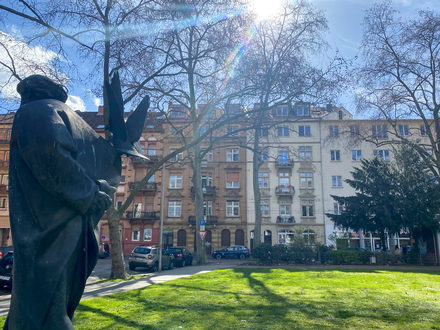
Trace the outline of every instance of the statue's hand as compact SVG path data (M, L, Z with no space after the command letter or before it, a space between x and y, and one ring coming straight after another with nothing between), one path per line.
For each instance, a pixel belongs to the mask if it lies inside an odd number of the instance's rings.
M105 192L99 191L95 194L95 195L94 199L86 213L88 214L101 213L103 214L108 208L112 203L112 200L109 195L108 196Z
M99 190L107 194L107 195L111 195L115 193L116 192L116 188L108 184L109 183L105 180L97 180L97 183L99 187Z

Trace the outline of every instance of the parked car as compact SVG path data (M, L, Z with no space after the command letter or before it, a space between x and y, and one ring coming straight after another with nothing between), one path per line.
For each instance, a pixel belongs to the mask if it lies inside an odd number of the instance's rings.
M101 243L99 246L99 258L105 258L109 256L109 245L107 244Z
M10 288L12 288L12 281L13 259L13 251L8 251L0 260L0 285L1 287L6 286Z
M149 268L152 272L156 272L159 268L159 257L160 247L156 246L150 246L140 245L135 248L132 252L129 259L129 269L134 270L139 267ZM169 269L174 269L175 258L172 254L162 249L162 268L165 267Z
M188 249L184 248L168 248L167 251L175 256L175 265L181 265L179 266L184 267L187 265L192 265L193 261L193 256L191 252Z
M217 259L226 258L239 258L242 260L246 259L245 258L250 256L250 252L248 248L244 246L240 245L234 245L222 250L215 251L212 253L212 257Z

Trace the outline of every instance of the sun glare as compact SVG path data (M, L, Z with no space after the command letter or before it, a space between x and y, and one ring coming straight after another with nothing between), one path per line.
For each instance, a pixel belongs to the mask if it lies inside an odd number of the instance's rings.
M252 3L252 10L256 13L258 21L259 20L265 20L271 18L276 14L279 9L281 5L281 0L253 0Z

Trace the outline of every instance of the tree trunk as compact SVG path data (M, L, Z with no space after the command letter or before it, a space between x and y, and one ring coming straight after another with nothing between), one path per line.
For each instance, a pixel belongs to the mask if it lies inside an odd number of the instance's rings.
M121 218L121 214L117 211L115 209L113 205L111 205L107 211L108 223L109 229L109 233L111 249L111 255L112 263L110 277L111 278L125 279L127 276L122 246L122 241L120 235L119 226Z
M258 158L259 154L258 152L260 137L259 135L261 126L261 121L262 120L258 119L258 123L256 128L254 132L255 136L254 140L253 163L253 188L255 207L255 224L254 233L253 248L258 247L261 243L261 227L262 223L261 198L260 190L258 182L258 174L260 163Z
M193 176L192 181L194 186L195 194L195 199L194 203L195 207L196 231L198 232L200 229L200 220L204 219L203 191L201 176L201 157L200 144L196 144L193 148L194 156L194 160L192 164ZM200 237L197 232L196 234L197 260L197 264L203 264L207 263L207 259L204 241ZM193 131L194 139L200 136L199 135L200 130L198 122L194 122L193 127Z

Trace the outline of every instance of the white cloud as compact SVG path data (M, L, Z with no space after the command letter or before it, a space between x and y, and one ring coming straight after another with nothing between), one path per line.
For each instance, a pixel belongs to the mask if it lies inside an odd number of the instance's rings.
M102 105L101 99L96 97L94 99L94 103L96 107L100 107L98 106Z
M20 81L11 74L11 69L15 68L16 74L22 79L32 74L43 74L51 78L57 76L60 78L60 74L56 72L55 68L52 65L53 61L58 58L57 54L51 51L38 46L34 47L30 47L22 41L10 35L0 31L0 61L6 64L10 68L0 65L0 91L4 99L19 100L19 95L16 91L16 85ZM65 79L68 77L62 76L61 77Z
M75 110L85 111L86 109L84 101L78 96L70 95L69 95L67 100L66 103L72 110L77 111Z

